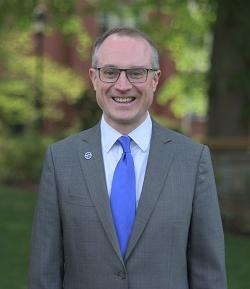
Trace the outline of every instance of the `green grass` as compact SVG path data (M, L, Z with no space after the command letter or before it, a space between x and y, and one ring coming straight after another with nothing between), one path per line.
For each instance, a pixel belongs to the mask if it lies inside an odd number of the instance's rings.
M0 251L1 249L0 258L0 289L27 289L27 275L28 261L30 238L30 234L35 194L33 193L22 190L5 187L0 187Z
M27 191L16 188L11 188L0 186L0 271L0 289L27 289L27 277L30 240L30 235L35 194ZM235 236L230 234L226 234L225 242L226 244L226 259L229 289L250 289L250 238L242 236Z
M226 263L227 267L228 285L229 289L250 289L250 238L243 236L237 236L226 234L225 242L226 248Z

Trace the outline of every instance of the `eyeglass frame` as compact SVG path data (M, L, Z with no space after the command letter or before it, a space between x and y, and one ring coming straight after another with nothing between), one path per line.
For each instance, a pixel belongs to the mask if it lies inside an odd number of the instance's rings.
M93 69L98 70L99 79L103 82L106 83L116 83L118 80L120 76L122 71L124 71L127 79L130 83L145 83L147 80L148 76L148 72L151 71L158 71L159 69L148 68L142 67L124 68L111 67L107 66L102 66L104 67L92 67ZM100 70L104 68L114 68L120 71L119 72L117 79L114 81L105 81L102 79L101 78L100 74ZM132 70L133 69L142 69L146 70L146 77L144 81L131 81L128 76L127 73L128 70Z

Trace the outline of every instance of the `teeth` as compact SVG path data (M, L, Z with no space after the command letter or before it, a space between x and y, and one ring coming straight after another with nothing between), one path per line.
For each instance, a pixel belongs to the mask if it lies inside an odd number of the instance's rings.
M123 103L128 103L134 100L134 98L132 97L115 97L113 98L116 102Z

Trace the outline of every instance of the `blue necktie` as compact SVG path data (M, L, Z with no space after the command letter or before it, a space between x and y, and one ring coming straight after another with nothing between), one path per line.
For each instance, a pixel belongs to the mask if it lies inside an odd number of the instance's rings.
M131 138L128 136L121 136L118 140L123 149L123 153L115 169L112 182L110 201L113 218L114 223L120 246L122 256L125 256L126 251L128 243L132 230L135 217L136 207L136 200L135 177L134 164L130 149L130 144Z

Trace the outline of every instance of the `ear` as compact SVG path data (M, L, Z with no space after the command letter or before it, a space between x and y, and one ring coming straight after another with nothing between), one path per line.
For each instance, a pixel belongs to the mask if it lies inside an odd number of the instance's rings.
M91 79L94 90L96 90L97 75L96 70L92 68L90 68L89 71L89 78Z
M154 75L152 80L153 90L155 92L158 85L159 79L161 75L161 71L159 70L155 72L154 71Z

